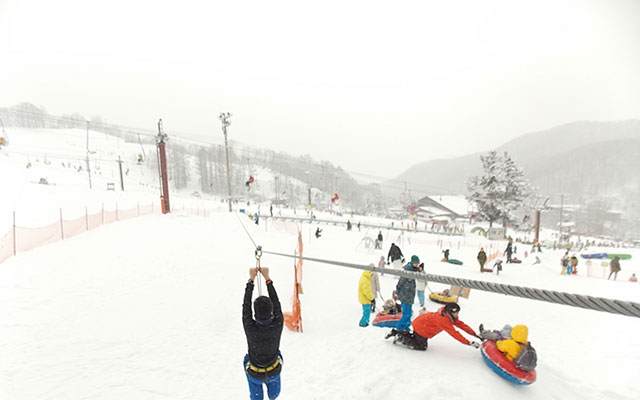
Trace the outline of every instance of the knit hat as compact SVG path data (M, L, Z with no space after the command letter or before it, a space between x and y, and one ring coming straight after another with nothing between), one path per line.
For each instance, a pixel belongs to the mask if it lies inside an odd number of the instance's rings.
M273 311L273 304L270 298L265 296L258 296L254 301L255 316L256 320L267 320L271 315Z
M411 263L420 263L420 260L418 256L416 255L412 255L411 259Z

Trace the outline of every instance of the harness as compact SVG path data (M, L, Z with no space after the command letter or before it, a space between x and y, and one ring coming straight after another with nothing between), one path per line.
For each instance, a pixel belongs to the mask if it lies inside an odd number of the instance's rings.
M252 365L250 361L247 364L247 369L249 369L255 372L260 373L264 373L272 371L280 365L281 361L280 357L278 357L276 361L271 365L265 368L260 368L253 365Z

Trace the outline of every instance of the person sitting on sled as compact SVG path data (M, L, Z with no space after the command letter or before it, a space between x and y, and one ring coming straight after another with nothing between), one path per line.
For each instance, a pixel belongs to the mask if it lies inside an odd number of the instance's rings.
M426 350L428 346L428 340L444 330L457 340L464 344L477 348L481 347L479 343L469 341L459 332L454 328L457 327L470 335L477 336L473 329L457 318L461 307L456 303L448 303L436 312L428 312L420 315L412 321L413 333L404 332L393 329L389 332L385 338L393 336L398 336L393 342L399 342L408 346L409 348L417 350Z
M526 325L519 324L513 327L511 331L511 339L499 340L496 343L498 350L502 352L506 357L509 361L513 361L519 354L522 350L525 345L529 344L528 339L528 329Z
M507 324L500 330L485 330L483 324L480 324L479 329L479 336L484 340L491 340L495 341L500 340L511 339L511 332L513 328L511 325Z

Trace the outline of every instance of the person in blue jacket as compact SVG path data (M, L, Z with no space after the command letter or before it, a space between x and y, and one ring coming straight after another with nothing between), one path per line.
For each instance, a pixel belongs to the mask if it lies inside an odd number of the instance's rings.
M402 316L396 326L396 331L408 331L411 325L412 307L416 293L416 280L411 278L401 277L398 281L396 288L398 298L401 302L402 312ZM406 271L417 272L422 272L424 265L420 264L420 260L417 255L413 255L410 262L405 265L403 269Z

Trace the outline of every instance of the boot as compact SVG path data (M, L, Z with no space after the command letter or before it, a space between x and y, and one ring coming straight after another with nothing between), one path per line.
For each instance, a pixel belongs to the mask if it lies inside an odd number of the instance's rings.
M391 328L393 329L387 333L385 337L385 339L387 339L393 336L396 336L398 332L395 328Z

